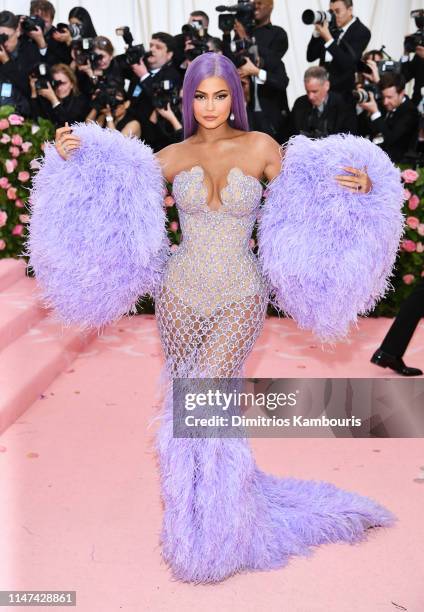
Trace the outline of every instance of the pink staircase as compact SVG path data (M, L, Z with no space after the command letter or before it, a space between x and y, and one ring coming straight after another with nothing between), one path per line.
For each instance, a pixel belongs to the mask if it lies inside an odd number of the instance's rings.
M94 338L95 334L82 333L75 329L65 329L59 324L53 321L49 311L42 307L37 297L35 279L25 276L25 264L22 260L4 259L0 261L0 434L23 413L34 402L51 383L75 358L79 352Z

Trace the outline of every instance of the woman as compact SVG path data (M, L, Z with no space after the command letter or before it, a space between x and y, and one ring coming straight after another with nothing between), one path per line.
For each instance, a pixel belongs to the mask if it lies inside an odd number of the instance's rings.
M98 36L93 41L93 52L97 57L95 63L89 62L81 65L76 62L78 80L81 91L89 95L93 94L97 89L100 81L106 82L115 86L124 87L124 82L119 65L114 58L114 48L110 40L106 37L102 36Z
M184 238L178 249L168 260L156 294L156 315L169 379L214 377L224 383L228 377L242 377L243 365L262 328L269 296L268 283L248 245L262 197L261 178L277 182L281 174L280 146L268 135L248 131L244 100L239 77L231 61L217 54L207 53L193 60L185 76L183 104L185 140L164 149L157 154L165 179L172 181ZM394 516L371 499L341 490L328 483L274 477L259 470L245 438L193 439L173 436L172 395L167 394L162 423L157 437L165 510L162 537L163 553L178 580L194 582L216 582L242 570L263 570L284 566L291 554L308 554L310 546L328 542L362 540L367 527L392 524ZM349 174L337 175L337 183L352 193L376 191L367 172L348 167ZM62 158L67 159L82 143L68 127L57 131L56 148ZM41 258L45 258L46 243L41 227L38 236ZM89 257L90 274L97 266ZM44 180L41 176L37 189L43 189ZM61 173L64 165L61 160L56 166ZM93 209L92 218L100 216ZM153 211L151 198L147 205Z
M97 34L92 21L91 17L89 13L85 8L81 7L75 7L70 10L68 17L69 23L79 26L81 30L80 33L81 38L95 38Z
M89 101L86 96L82 95L79 91L75 74L69 66L65 64L57 64L51 67L51 75L54 82L54 88L49 80L46 88L36 89L36 84L37 78L30 76L31 99L31 114L33 118L41 117L49 119L54 123L56 127L64 126L66 122L71 122L84 121L89 108Z

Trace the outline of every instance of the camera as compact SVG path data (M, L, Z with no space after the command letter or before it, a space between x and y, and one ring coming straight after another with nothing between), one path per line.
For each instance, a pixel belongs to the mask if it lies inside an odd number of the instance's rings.
M192 61L197 57L209 51L209 48L207 42L207 29L204 27L201 19L194 19L191 24L186 24L182 26L182 32L184 35L186 42L188 39L193 47L184 52L186 60Z
M173 81L167 80L163 80L161 81L152 83L152 103L155 109L156 108L166 109L169 102L171 109L176 110L178 107L180 102L179 89Z
M302 16L302 20L305 25L322 25L327 22L329 25L329 31L333 34L338 30L335 13L331 10L325 11L317 10L319 11L308 9L303 12Z
M391 60L382 60L376 62L378 70L380 77L384 74L389 72L401 74L401 63L390 59ZM357 65L358 71L365 75L372 74L372 70L370 66L364 61L360 60Z
M75 60L77 64L81 66L89 63L93 69L97 68L98 63L102 59L102 55L94 52L93 38L82 38L84 39L76 40L72 41L72 48L75 49Z
M238 20L244 27L249 35L257 25L254 17L255 9L254 3L249 0L238 0L238 3L234 5L226 6L221 5L216 7L216 11L223 14L219 14L218 25L219 29L225 33L231 32L234 28L235 20Z
M69 24L60 22L57 25L50 28L51 33L57 32L62 33L69 31L73 40L78 40L82 38L82 34L83 26L79 24Z
M248 39L232 40L230 47L233 54L234 63L237 68L241 66L245 63L247 58L251 59L251 60L255 65L259 65L259 54L258 47L256 43L254 36L252 39Z
M31 72L31 76L37 79L35 83L36 90L45 89L48 87L48 83L50 82L50 77L49 79L50 73L49 66L45 63L40 63L33 68Z
M117 94L122 94L122 90L116 83L111 81L109 82L101 79L98 86L98 90L95 95L92 101L92 107L99 111L109 106L113 112L122 101L123 100L117 99Z
M417 28L417 32L404 38L404 48L407 53L411 53L415 52L417 46L424 46L424 10L422 9L410 11L410 17L414 19Z
M381 100L381 93L379 88L377 84L371 83L367 83L357 90L353 90L352 95L356 103L359 104L366 103L371 101L371 94L373 94L376 101Z
M39 26L44 34L45 28L45 23L43 19L37 15L34 16L25 16L20 25L21 29L24 34L28 34L30 32L35 31Z
M140 60L145 58L150 55L150 52L146 53L145 48L143 44L133 45L133 37L129 27L127 26L121 26L123 27L116 28L115 32L118 36L122 36L127 46L127 49L125 53L125 60L128 65L138 64Z

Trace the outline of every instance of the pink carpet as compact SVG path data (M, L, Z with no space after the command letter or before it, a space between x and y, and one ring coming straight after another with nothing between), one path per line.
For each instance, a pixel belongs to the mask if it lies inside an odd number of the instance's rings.
M82 337L72 329L64 334L39 309L33 294L33 282L28 278L22 285L22 269L0 267L0 413L4 431L0 438L1 505L0 589L77 590L77 610L84 612L160 612L193 610L303 612L420 612L424 611L423 560L424 445L421 439L251 439L259 467L277 475L330 481L337 485L375 498L394 512L400 519L395 528L371 530L368 541L359 545L333 544L318 548L310 559L294 558L281 570L237 575L216 586L194 586L175 582L161 559L158 541L162 516L158 475L152 447L154 428L147 429L148 420L158 411L155 390L162 359L154 316L139 316L109 327L102 337ZM259 377L387 377L393 373L369 364L369 359L391 322L387 319L360 320L359 328L352 333L349 344L337 346L333 352L323 352L309 334L298 331L292 321L269 319L248 363L247 374ZM407 352L407 364L424 367L424 324L420 325ZM12 377L10 360L13 356L15 373Z

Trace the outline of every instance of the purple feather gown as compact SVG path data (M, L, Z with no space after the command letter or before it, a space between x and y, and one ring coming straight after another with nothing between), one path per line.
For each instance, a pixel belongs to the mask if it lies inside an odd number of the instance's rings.
M257 467L247 440L243 438L178 438L173 436L172 394L168 390L157 440L165 511L162 534L163 555L177 579L197 583L218 582L237 572L281 568L292 554L309 555L311 546L336 541L355 542L363 539L369 527L391 525L395 519L391 513L372 499L342 490L329 483L276 477L263 472ZM243 377L243 365L263 327L270 288L248 244L259 209L262 192L260 181L235 168L229 172L227 186L221 191L221 209L209 210L202 167L197 166L176 175L173 187L183 234L183 242L169 260L162 283L156 296L156 316L165 355L168 380L177 377Z
M157 321L165 356L166 395L156 440L159 459L164 511L162 536L163 554L177 579L197 583L218 582L237 572L283 567L291 555L310 554L312 546L330 542L356 542L364 539L367 528L392 525L396 517L372 499L337 488L329 483L278 477L264 473L256 465L246 438L174 438L171 384L175 377L243 377L243 366L263 326L270 291L277 303L301 325L331 339L342 335L359 312L364 312L385 290L402 228L402 191L397 170L377 147L355 137L331 137L314 143L300 137L290 142L282 172L272 183L261 220L259 261L249 249L249 240L260 206L262 191L260 181L233 167L220 194L220 210L209 209L202 167L196 166L175 176L174 191L184 238L178 250L169 256L163 206L163 183L160 168L148 146L97 126L80 124L73 127L83 146L66 163L49 146L31 193L32 213L27 251L45 301L65 322L100 328L133 308L138 296L147 292L155 297ZM372 195L351 195L329 181L338 163L359 167L366 163L374 185Z

